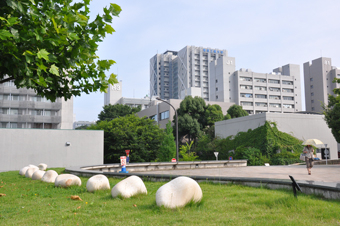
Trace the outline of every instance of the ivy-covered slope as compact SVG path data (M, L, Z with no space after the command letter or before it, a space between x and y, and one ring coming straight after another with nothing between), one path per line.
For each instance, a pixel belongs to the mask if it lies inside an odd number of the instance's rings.
M300 162L299 156L303 149L302 141L287 133L282 132L277 129L276 123L267 121L264 125L253 130L249 129L247 132L239 132L237 135L228 137L223 139L216 139L209 143L206 150L208 152L219 151L219 159L227 159L231 156L235 159L248 159L248 165L262 165L267 162L276 165L292 164L290 163ZM206 156L211 156L211 153L201 153ZM204 159L203 155L201 158Z

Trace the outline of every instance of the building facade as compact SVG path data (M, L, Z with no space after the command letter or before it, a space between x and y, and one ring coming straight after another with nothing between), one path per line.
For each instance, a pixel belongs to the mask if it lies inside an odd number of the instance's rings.
M0 84L0 128L23 128L54 129L73 129L73 98L67 101L59 98L53 103L45 98L39 96L31 89L22 88L18 89L15 86L13 80Z
M229 56L226 50L215 49L191 46L187 46L178 52L172 51L167 51L162 54L156 54L150 61L150 90L151 96L158 96L163 99L183 99L188 95L201 97L206 101L233 103L240 105L250 114L266 112L291 113L302 110L301 101L301 93L300 70L299 65L289 64L275 69L270 73L255 73L248 69L243 69L236 71L235 58Z
M209 82L210 78L209 73L210 62L227 55L227 51L218 49L199 47L191 46L187 46L178 51L167 51L162 54L157 54L150 59L150 93L151 97L158 96L163 99L184 99L185 96L195 94L194 96L198 95L206 101L210 101L209 94Z
M334 78L340 78L340 70L334 66L332 66L331 59L332 58L322 57L311 61L312 63L308 62L304 63L303 67L304 71L305 96L306 102L306 111L317 112L323 112L322 105L323 103L327 105L328 103L328 95L334 95L333 89L340 88L340 84L336 83L333 83Z

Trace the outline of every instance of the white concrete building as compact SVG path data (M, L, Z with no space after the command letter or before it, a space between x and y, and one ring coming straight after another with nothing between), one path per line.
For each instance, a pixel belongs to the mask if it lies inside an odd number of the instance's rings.
M302 114L294 113L290 114L276 113L263 113L261 114L251 115L234 119L220 121L215 123L215 136L222 138L235 135L239 132L246 132L250 129L255 129L263 125L267 121L276 122L278 129L282 132L288 133L297 138L303 141L309 139L319 139L325 144L330 152L330 159L338 159L338 150L337 143L326 123L323 115L311 114ZM325 159L325 147L321 145L317 151L319 159Z
M73 129L73 98L67 101L63 99L59 98L54 102L49 101L44 98L39 96L31 89L22 88L18 89L15 87L13 81L8 81L0 85L0 128L28 128L51 129Z
M334 78L340 78L340 69L334 66L332 66L331 59L332 58L322 57L312 61L312 63L308 62L304 63L304 79L305 89L306 107L306 111L317 112L323 112L322 105L323 103L327 105L328 103L328 95L334 95L333 89L340 88L340 83L333 83Z
M150 90L151 96L159 96L163 99L183 99L188 95L201 97L206 101L211 101L231 103L232 102L242 106L249 114L253 114L265 112L291 113L301 111L301 89L299 65L289 64L275 69L270 73L255 73L248 69L235 70L235 58L228 56L227 51L223 50L191 46L187 46L179 51L167 51L162 54L156 54L150 61Z
M136 107L140 106L142 110L148 108L149 104L151 101L150 97L146 96L145 98L128 98L122 97L122 80L118 83L113 85L110 84L106 94L105 92L104 95L104 105L107 105L112 104L110 105L120 104L127 105L131 107Z

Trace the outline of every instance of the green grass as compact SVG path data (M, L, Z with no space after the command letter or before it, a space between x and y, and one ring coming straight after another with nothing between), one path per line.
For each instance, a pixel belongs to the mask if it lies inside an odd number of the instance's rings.
M264 188L255 188L229 184L227 185L207 183L200 183L203 193L203 199L201 203L190 203L185 207L172 210L157 206L155 200L155 194L158 188L165 183L161 182L145 182L148 191L148 195L141 195L128 199L112 198L110 190L92 193L86 192L86 183L88 178L81 177L82 183L81 187L61 188L56 187L52 184L32 180L19 175L18 171L0 173L0 192L7 195L0 198L0 225L114 225L340 225L340 201L325 200L316 196L298 194L298 199L294 198L292 191L280 190L271 190ZM70 195L79 195L83 201L77 201L69 199ZM109 178L111 189L120 179ZM54 169L60 174L64 169Z

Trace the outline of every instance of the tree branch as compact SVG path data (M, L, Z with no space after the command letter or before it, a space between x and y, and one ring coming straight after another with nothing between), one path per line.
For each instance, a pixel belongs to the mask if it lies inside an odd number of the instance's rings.
M14 77L13 76L2 80L0 80L0 84L2 84L8 81L13 80L14 80Z

